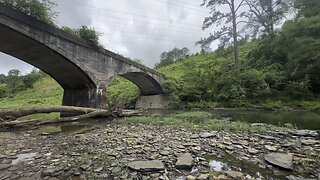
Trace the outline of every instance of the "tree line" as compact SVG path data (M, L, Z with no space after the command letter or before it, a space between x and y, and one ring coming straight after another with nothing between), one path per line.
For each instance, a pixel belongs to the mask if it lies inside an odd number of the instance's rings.
M22 75L20 71L16 69L12 69L11 71L10 69L7 75L3 74L0 74L0 98L7 97L11 97L15 95L17 93L33 87L36 81L43 77L47 76L44 72L35 69L33 70L29 73L25 75Z

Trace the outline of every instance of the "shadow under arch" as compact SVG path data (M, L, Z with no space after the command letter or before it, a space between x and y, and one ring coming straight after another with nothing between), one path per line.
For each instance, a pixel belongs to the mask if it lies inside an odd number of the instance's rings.
M62 55L52 49L45 44L43 44L29 37L6 26L0 24L0 51L6 54L21 60L36 67L37 68L43 71L54 79L64 90L63 105L68 105L88 107L95 107L95 102L91 102L90 99L95 99L96 86L92 79L78 66L72 62Z

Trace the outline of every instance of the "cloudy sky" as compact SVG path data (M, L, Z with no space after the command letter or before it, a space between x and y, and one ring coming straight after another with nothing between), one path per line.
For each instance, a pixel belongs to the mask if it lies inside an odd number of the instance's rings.
M197 40L209 33L201 29L203 18L209 14L208 9L199 6L203 0L190 0L186 1L182 0L89 0L55 0L57 4L55 8L57 13L56 23L60 26L67 26L73 28L77 28L82 25L86 25L94 28L103 34L100 38L101 43L109 50L123 55L127 57L141 59L146 66L153 67L155 63L159 62L159 56L163 51L167 51L176 47L180 48L185 47L189 48L193 53L201 50L194 45ZM31 71L33 67L21 61L0 53L0 73L6 73L11 69L15 68L20 70L24 73Z

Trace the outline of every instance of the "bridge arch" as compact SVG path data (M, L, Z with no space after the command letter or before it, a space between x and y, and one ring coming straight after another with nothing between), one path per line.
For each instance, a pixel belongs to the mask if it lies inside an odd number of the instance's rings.
M86 73L78 66L61 54L58 53L46 44L43 44L27 36L8 27L4 26L0 24L0 37L1 41L0 46L0 51L6 54L32 65L37 68L43 71L56 80L65 91L64 94L63 105L74 105L87 107L88 106L95 106L92 104L87 104L95 102L89 101L91 94L87 92L91 92L91 89L96 89L95 84L91 77ZM86 97L88 99L84 101L72 102L81 97L82 98ZM74 93L75 89L77 89L78 93Z
M140 89L141 95L146 96L160 94L163 92L162 86L160 85L158 81L156 81L153 77L148 74L144 72L126 72L128 73L120 74L119 74L115 76L120 76L125 78L133 83Z

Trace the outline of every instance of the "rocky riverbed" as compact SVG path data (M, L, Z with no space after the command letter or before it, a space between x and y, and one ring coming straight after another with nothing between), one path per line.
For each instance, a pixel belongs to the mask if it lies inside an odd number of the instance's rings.
M217 131L200 131L166 126L158 127L142 125L126 125L108 124L85 132L64 134L34 133L36 131L26 131L22 133L0 132L0 180L11 179L28 179L32 180L39 179L126 179L182 179L271 179L319 179L320 173L320 143L318 133L314 131L294 130L271 132L263 134L252 134Z

